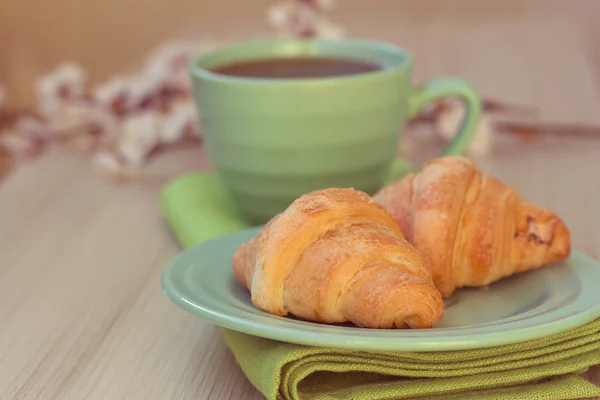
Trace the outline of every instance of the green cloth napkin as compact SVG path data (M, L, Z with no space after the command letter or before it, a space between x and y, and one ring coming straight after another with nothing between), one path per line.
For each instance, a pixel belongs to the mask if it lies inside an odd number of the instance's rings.
M523 400L544 399L577 399L600 396L600 389L578 375L591 366L600 363L600 320L568 332L519 344L469 351L420 353L398 352L367 352L311 347L280 342L251 336L222 328L223 336L239 365L252 384L269 399L297 399L324 400L341 399L364 400L403 399L414 398L422 400L519 399ZM186 248L208 239L249 227L236 213L234 205L217 179L211 174L190 173L169 183L161 193L161 209L178 241Z

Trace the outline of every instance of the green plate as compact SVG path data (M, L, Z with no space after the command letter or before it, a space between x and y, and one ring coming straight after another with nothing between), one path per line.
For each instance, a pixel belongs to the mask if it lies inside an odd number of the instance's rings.
M577 327L600 317L600 263L579 252L574 252L568 261L552 265L502 280L484 289L462 289L447 300L445 315L434 328L422 330L400 329L379 330L308 322L273 315L260 311L251 303L249 292L234 280L230 260L238 246L258 233L259 228L253 228L207 241L181 253L165 269L162 276L163 287L168 296L180 307L219 326L257 336L300 344L371 351L440 351L482 348L510 344L542 337Z

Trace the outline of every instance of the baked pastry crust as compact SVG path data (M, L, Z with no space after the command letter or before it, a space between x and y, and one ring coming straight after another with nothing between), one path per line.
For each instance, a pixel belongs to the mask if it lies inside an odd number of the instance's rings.
M464 157L448 156L428 161L418 175L410 174L394 184L383 188L373 197L393 215L405 236L424 257L436 286L444 297L448 297L458 288L469 286L484 286L503 278L567 258L571 250L569 229L555 213L527 202L511 187L491 176L483 173L475 163Z
M390 328L397 327L428 328L440 319L443 313L443 301L421 256L403 236L402 231L390 214L365 193L353 189L333 188L306 193L290 205L286 210L269 221L255 238L241 245L233 257L233 268L237 281L250 290L252 303L263 311L282 316L290 313L299 318L326 323L350 322L358 326L373 328Z

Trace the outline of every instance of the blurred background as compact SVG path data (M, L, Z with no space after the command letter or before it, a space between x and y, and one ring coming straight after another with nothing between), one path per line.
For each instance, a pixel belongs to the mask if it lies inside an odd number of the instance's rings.
M364 0L318 0L323 4L335 3L327 15L348 36L373 38L393 42L407 48L414 56L414 81L419 82L438 75L458 75L472 82L483 96L537 108L542 123L590 125L592 133L599 133L600 122L600 0L381 0L368 2ZM274 35L274 28L268 17L268 9L287 0L169 0L107 0L100 2L68 0L0 0L0 92L4 91L4 108L14 111L39 107L39 99L36 95L36 83L64 62L74 63L85 72L87 90L116 76L136 71L147 55L163 43L181 40L224 42ZM0 151L0 173L8 171L14 158L7 155L38 153L26 133L7 144L8 151ZM0 129L2 124L0 103Z
M33 103L33 80L64 60L79 62L89 71L92 83L133 65L159 42L179 37L230 39L238 39L269 33L264 12L274 0L169 0L112 0L96 1L58 0L0 0L0 80L8 88L10 104L22 106ZM512 87L497 87L483 78L492 69L502 82L502 77L519 73L519 63L538 63L542 74L547 62L566 64L580 61L569 58L570 54L556 54L553 49L555 40L572 40L574 35L581 35L579 41L591 51L599 45L591 40L598 37L598 21L600 13L600 2L593 0L507 0L501 1L485 0L339 0L331 15L334 20L345 27L349 35L370 37L393 41L410 49L417 58L417 77L441 73L460 73L499 96L514 92ZM509 64L501 61L504 47L513 45L515 40L531 42L530 51ZM448 59L466 57L472 57L473 66L467 70L454 68ZM505 25L501 31L478 29L478 25ZM536 101L534 93L526 94L523 88L524 101ZM438 42L446 44L444 53L430 51L439 48ZM531 26L538 24L539 30L532 35ZM571 115L575 118L590 117L582 115ZM483 32L496 32L488 36ZM555 113L561 110L547 110Z

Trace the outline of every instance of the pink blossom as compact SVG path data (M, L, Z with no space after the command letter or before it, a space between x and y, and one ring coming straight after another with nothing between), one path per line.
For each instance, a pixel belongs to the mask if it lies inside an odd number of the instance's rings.
M120 115L125 113L125 101L130 83L130 78L124 76L118 75L98 85L92 89L92 97L97 104L113 114Z
M315 1L281 0L275 3L267 11L267 21L275 30L278 36L316 37L331 38L338 38L344 35L343 29L332 21L325 13L334 7L335 2L329 0Z
M121 131L118 140L117 149L118 153L122 156L127 164L139 166L150 153L153 150L160 144L160 124L161 120L158 114L151 112L143 112L134 114L124 119L121 124Z
M438 133L447 142L451 141L456 135L465 116L466 112L465 108L461 103L448 101L445 107L443 107L437 117L435 124ZM481 156L487 154L491 149L494 137L489 116L484 114L479 120L475 131L467 149L467 153L476 156Z
M65 62L61 64L47 75L43 76L36 81L36 89L38 101L38 106L41 112L47 114L54 112L55 107L59 104L63 102L81 98L85 92L85 82L87 78L87 74L83 68L79 64Z
M7 153L16 158L30 158L39 154L42 149L42 144L39 139L35 138L27 137L11 130L5 130L0 133L0 145Z
M190 101L180 101L172 107L170 111L163 115L161 123L160 139L162 143L174 143L180 141L187 134L200 135L198 128L199 123L198 112L194 103Z

